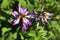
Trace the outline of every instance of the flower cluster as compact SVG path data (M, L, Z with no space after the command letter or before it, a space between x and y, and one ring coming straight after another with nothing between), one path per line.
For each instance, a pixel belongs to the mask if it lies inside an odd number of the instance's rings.
M35 18L37 20L43 21L42 22L44 25L45 23L44 22L48 23L48 20L52 18L49 18L49 16L54 15L46 12L43 12L41 15L41 12L38 18L36 18L35 17L34 12L29 15L28 14L28 9L25 9L21 6L19 6L18 9L19 12L15 11L13 11L12 15L15 17L17 18L12 20L11 19L11 23L14 25L20 24L19 23L21 20L22 18L22 24L23 22L22 27L22 31L26 31L27 27L27 26L31 26L32 24L32 22L27 19L30 18Z
M13 20L15 19L11 20L11 23L14 25L19 24L20 20L21 18L23 23L22 27L22 31L26 31L27 27L27 26L31 26L33 24L26 18L34 18L34 13L30 13L32 14L28 15L28 9L25 9L21 6L19 6L18 11L20 12L14 11L13 11L12 15L18 19Z
M36 17L36 21L40 20L42 25L44 26L46 22L48 24L50 23L48 22L51 18L49 17L53 15L54 14L50 13L43 11L44 12L40 13L38 17Z

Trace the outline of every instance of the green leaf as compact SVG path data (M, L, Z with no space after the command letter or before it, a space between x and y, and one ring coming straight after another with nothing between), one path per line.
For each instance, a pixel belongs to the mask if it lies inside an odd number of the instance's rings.
M49 31L49 37L47 38L51 39L49 38L54 39L55 39L55 37L54 33L51 32L53 31Z
M4 10L10 9L10 6L14 5L12 4L15 3L15 0L2 0L1 9Z
M5 13L8 14L7 16L12 14L12 10L7 10L3 12L7 12Z
M35 32L33 31L31 31L27 34L30 36L35 36Z
M15 32L15 33L11 35L13 39L16 39L17 37L17 32Z
M6 20L6 18L4 16L0 15L0 20Z
M3 28L2 29L2 35L4 35L4 33L10 30L11 30L11 28L7 28L5 27Z
M36 40L36 36L35 31L30 31L28 34L29 36L34 37L35 40Z
M19 5L26 6L26 1L24 0L19 0Z
M60 31L60 26L58 22L56 21L51 21L51 26L49 27L52 27L59 31L60 33L59 29Z
M1 8L4 9L8 7L9 5L9 1L7 0L3 0L2 5L1 3Z

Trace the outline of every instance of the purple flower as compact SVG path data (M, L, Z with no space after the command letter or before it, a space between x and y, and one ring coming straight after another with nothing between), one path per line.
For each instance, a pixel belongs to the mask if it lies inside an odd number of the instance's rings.
M18 19L15 19L11 20L11 22L14 26L15 25L19 24L20 20L21 18L23 23L22 27L22 31L26 31L27 27L27 26L31 26L33 24L26 18L34 18L34 13L30 13L32 14L28 15L28 9L25 9L21 6L20 5L18 9L19 13L17 11L13 11L12 15Z
M37 21L40 20L41 22L41 24L45 25L45 23L49 24L49 20L51 19L50 16L54 15L52 13L44 12L42 13L37 17L36 18L35 20Z

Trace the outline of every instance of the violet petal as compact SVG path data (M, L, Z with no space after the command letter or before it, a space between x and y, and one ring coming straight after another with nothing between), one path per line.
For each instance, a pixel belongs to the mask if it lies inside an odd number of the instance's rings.
M20 18L19 18L15 20L11 20L11 23L14 25L19 24Z
M18 16L18 12L16 11L15 11L11 14L15 17Z
M24 22L27 26L31 26L32 24L29 20L25 18L24 20L23 18L23 24Z
M30 18L34 18L34 14L33 13L31 14L24 17Z
M27 30L25 29L27 29L25 24L23 22L22 30L23 32Z
M19 13L23 14L24 12L24 8L21 6L19 6L18 11L19 9Z
M24 13L23 15L27 15L28 13L28 9L26 9L25 8Z

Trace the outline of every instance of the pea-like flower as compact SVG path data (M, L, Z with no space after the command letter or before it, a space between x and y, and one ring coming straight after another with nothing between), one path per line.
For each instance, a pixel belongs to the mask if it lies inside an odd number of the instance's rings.
M18 19L15 19L11 20L11 23L14 25L16 25L20 23L21 19L22 19L23 24L22 27L22 31L26 31L27 27L27 26L31 26L32 24L33 23L26 18L34 18L34 13L30 13L32 14L28 15L28 9L25 9L21 6L19 6L18 11L20 12L14 11L13 11L12 15Z
M40 20L42 25L45 25L45 23L49 24L49 22L48 22L51 18L49 17L53 15L54 14L50 13L43 11L45 12L40 13L40 14L36 19L36 21Z

